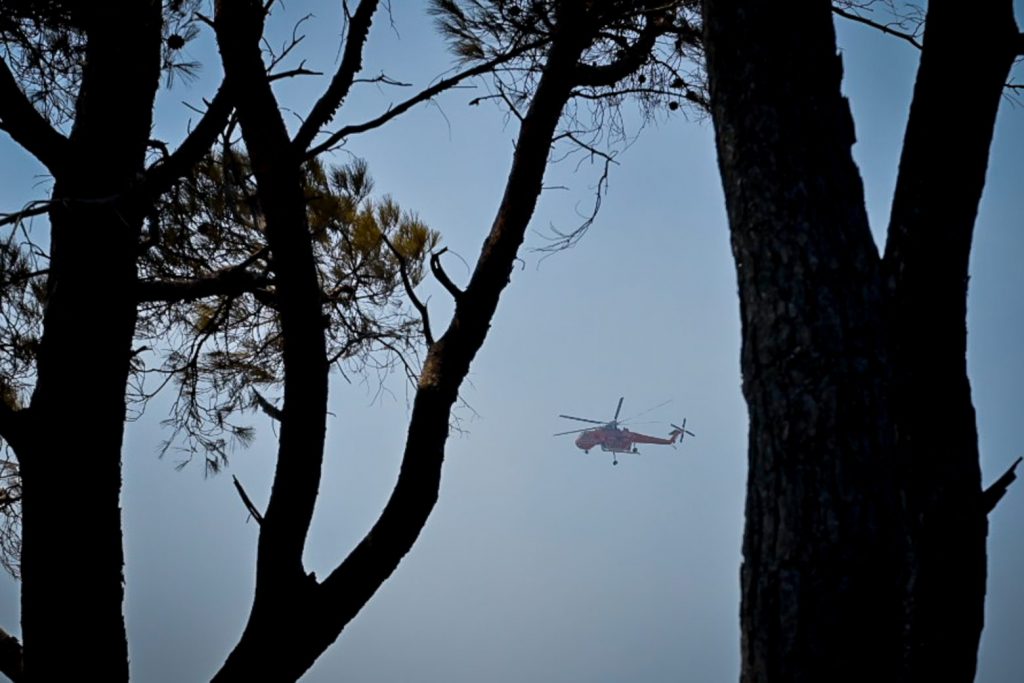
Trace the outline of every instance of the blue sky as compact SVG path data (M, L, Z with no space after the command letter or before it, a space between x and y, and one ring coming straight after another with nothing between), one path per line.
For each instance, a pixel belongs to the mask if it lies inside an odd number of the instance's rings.
M738 301L710 123L676 117L651 124L620 158L597 221L577 247L543 260L536 251L550 226L572 227L590 204L598 169L570 161L552 167L542 199L522 259L463 392L462 432L450 438L439 504L411 554L304 680L427 681L675 682L737 680L739 671L738 582L746 468L746 410L740 393ZM230 483L235 473L261 507L267 496L276 443L267 424L252 448L234 454L228 473L206 479L198 464L176 473L173 458L157 459L162 404L156 400L148 416L128 426L125 455L126 606L134 677L156 683L202 679L213 674L242 630L251 596L256 533ZM480 91L461 89L350 142L346 149L367 159L378 186L438 230L454 256L444 261L455 282L463 282L484 238L501 195L516 130L494 106L466 106ZM972 259L969 358L986 482L996 478L1021 451L1018 430L1024 368L1024 318L1020 187L1024 110L1006 103L1001 113ZM308 566L322 576L365 534L391 491L404 441L410 394L397 375L379 393L377 380L332 383L328 460L307 554ZM915 68L915 50L860 27L840 24L839 33L859 141L855 147L875 228L885 225ZM985 683L1015 682L1024 597L1023 491L1014 487L992 516L989 599L978 680ZM451 66L449 57L420 8L393 2L393 26L378 18L370 35L365 70L422 85ZM581 454L569 438L550 435L573 427L557 414L610 418L621 395L626 416L672 401L641 419L660 422L636 427L659 435L685 416L696 437L677 449L649 445L614 468L605 453ZM277 24L279 41L294 19L315 10L300 51L310 68L333 72L340 26L334 3L292 2ZM161 93L155 135L177 140L190 115L181 103L212 94L219 71L207 36L187 49L207 64L198 83ZM8 140L0 140L0 211L12 210L45 195L34 166ZM341 111L342 123L362 121L406 94L363 85ZM280 100L300 114L324 85L324 78L280 84ZM17 632L17 585L0 578L0 625ZM441 287L425 284L436 328L443 326L450 306Z

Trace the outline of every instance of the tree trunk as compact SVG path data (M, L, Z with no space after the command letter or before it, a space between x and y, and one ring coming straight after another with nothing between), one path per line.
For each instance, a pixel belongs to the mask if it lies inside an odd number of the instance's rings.
M977 434L966 364L967 338L966 320L968 267L973 230L984 181L997 110L1014 56L1017 33L1011 0L984 3L968 13L951 0L929 2L923 49L903 147L886 248L885 267L898 376L895 382L901 458L914 557L910 569L908 629L912 680L973 681L985 597L987 512L983 505ZM958 83L956 106L949 101L949 83Z
M750 465L742 583L743 681L972 681L974 676L984 601L986 510L981 494L976 427L966 371L966 284L971 238L1001 91L1020 41L1009 0L989 4L968 16L950 0L929 2L922 58L901 161L885 259L879 259L864 213L861 184L850 153L854 137L848 106L840 94L841 70L827 3L738 4L706 1L707 57L719 156L741 293L744 391L750 411ZM949 103L949 82L962 83L956 108Z
M880 262L868 227L860 178L852 160L853 126L847 102L840 96L841 64L837 56L829 3L720 3L709 0L705 10L707 54L713 116L741 297L743 388L750 414L748 491L741 577L742 679L745 683L898 680L902 654L902 561L900 509L894 468L895 432L889 393L892 370L883 323Z
M23 481L22 613L25 681L65 681L69 667L86 671L98 681L128 680L127 648L123 616L123 553L119 502L125 397L136 315L134 295L135 269L142 212L124 199L143 169L160 64L160 2L109 2L89 17L87 59L66 158L56 179L51 210L51 256L43 334L38 359L37 382L27 414L31 436L18 451Z

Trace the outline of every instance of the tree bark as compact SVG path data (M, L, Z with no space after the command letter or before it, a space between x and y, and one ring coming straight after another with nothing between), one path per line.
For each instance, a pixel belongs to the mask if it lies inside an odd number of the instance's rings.
M986 501L981 492L976 427L966 370L966 292L970 246L1000 95L1020 39L1009 0L988 4L967 16L949 0L929 2L922 56L903 151L884 261L879 259L864 213L861 183L849 151L854 139L848 106L840 94L841 70L827 3L742 4L706 0L706 42L713 115L741 296L744 391L750 413L749 471L741 607L743 681L973 681L985 590ZM960 84L956 107L949 99L951 81Z
M984 3L966 14L961 4L946 0L929 2L922 51L904 142L890 220L884 263L890 310L894 356L898 370L895 386L900 454L913 556L909 574L908 652L912 680L973 681L985 597L987 512L982 495L977 433L966 364L967 340L966 324L968 265L974 225L984 183L997 110L1015 53L1018 33L1011 0ZM957 83L955 104L949 100L949 83Z
M51 255L43 333L39 352L37 382L26 417L31 434L17 449L23 481L22 617L24 645L24 681L66 680L69 667L86 668L99 681L126 681L129 673L123 615L123 553L119 502L126 387L136 314L134 295L135 266L142 211L123 200L142 173L160 67L161 19L160 2L112 2L88 12L86 64L65 157L56 175L51 212Z
M899 504L894 467L895 437L890 397L891 362L882 320L880 262L868 227L861 182L851 156L854 131L848 104L840 95L841 63L837 55L829 3L738 3L709 1L705 5L706 44L713 119L740 289L743 389L750 415L748 487L741 581L742 675L744 683L898 680L902 654L902 562Z

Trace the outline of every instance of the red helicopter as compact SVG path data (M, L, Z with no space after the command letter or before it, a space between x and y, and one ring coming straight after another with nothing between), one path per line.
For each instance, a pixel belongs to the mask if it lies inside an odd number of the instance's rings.
M617 454L639 454L635 444L640 443L667 445L674 445L677 441L681 442L685 435L696 436L685 428L685 417L681 425L671 424L672 430L667 438L645 435L620 426L618 419L624 398L621 397L612 420L607 422L566 415L558 415L562 418L601 425L597 427L593 427L557 433L553 436L579 433L574 444L586 453L596 446L600 446L602 450L613 454L613 465L617 465Z

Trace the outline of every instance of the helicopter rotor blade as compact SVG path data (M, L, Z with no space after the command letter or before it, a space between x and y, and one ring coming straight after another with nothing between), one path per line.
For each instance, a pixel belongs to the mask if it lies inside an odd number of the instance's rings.
M567 415L560 415L557 417L573 420L585 422L595 424L605 424L605 422L601 421L583 418L576 417Z
M558 436L579 433L588 431L592 428L586 428L584 429L573 430L557 433L552 436Z
M622 420L623 423L632 422L638 418L642 416L646 415L672 402L672 399L669 399L653 407L631 416Z
M620 397L615 414L612 421L613 423L617 422L621 409L625 397Z

